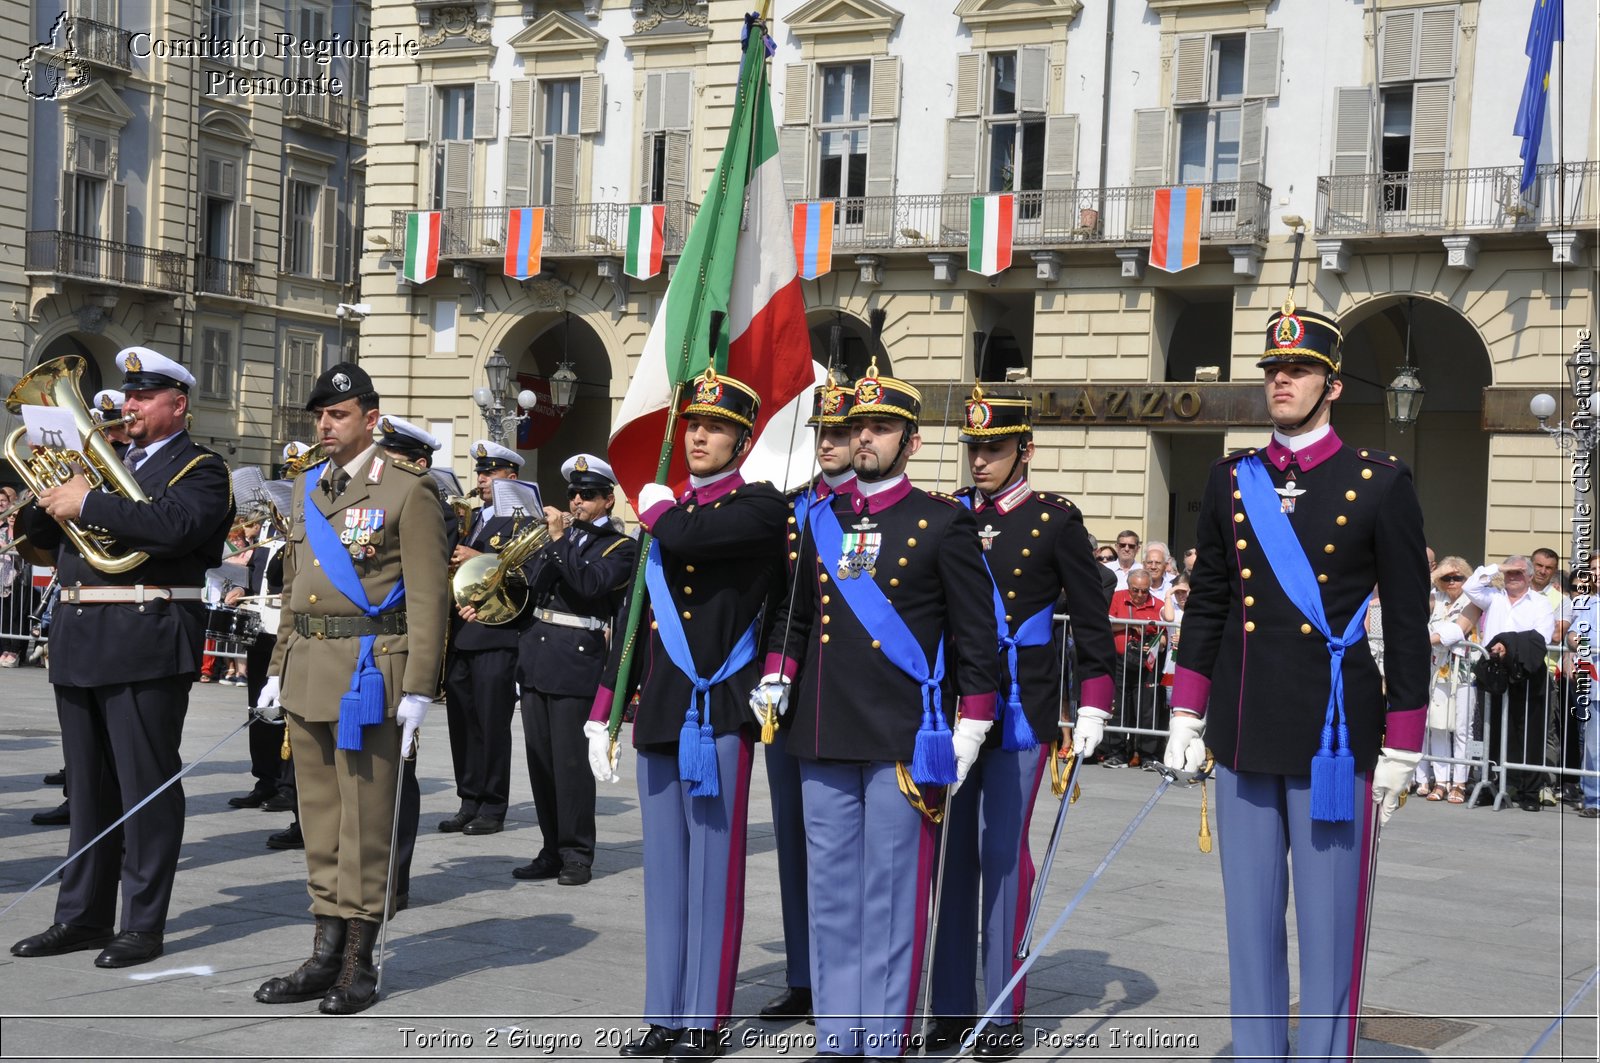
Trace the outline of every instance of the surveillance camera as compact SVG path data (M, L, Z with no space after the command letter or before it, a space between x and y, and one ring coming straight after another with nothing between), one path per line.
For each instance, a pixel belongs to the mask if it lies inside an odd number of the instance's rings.
M353 316L359 318L367 318L372 312L371 304L361 303L357 304L339 303L336 308L336 317L345 318Z

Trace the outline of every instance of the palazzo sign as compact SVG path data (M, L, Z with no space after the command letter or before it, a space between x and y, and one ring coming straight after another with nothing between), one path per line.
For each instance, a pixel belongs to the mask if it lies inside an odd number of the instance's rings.
M988 388L995 397L1027 394L1034 402L1033 422L1038 426L1228 427L1266 423L1265 398L1260 383L1132 383L1108 384L994 384ZM959 424L962 418L962 404L970 392L943 382L916 381L924 399L924 419L929 423Z

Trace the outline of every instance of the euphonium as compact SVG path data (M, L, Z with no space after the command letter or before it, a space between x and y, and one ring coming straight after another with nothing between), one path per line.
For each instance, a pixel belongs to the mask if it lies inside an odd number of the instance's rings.
M447 495L443 499L453 512L456 520L458 539L464 540L467 536L476 513L483 505L482 499L475 494L461 495Z
M312 445L295 457L284 463L284 478L292 479L324 460L326 456L325 445L320 442Z
M538 521L512 537L497 554L479 554L463 562L452 577L452 592L456 606L474 608L477 621L489 625L499 625L512 621L526 605L527 587L521 567L532 554L550 541L549 530L544 521Z
M5 443L5 455L35 496L62 484L81 472L94 489L103 486L132 500L148 503L149 499L102 433L134 419L130 417L97 425L80 395L79 381L86 367L83 357L69 356L43 363L25 375L11 391L5 405L14 414L20 414L22 406L55 406L69 411L83 442L83 450L47 449L32 454L26 442L27 427L19 427L10 434ZM139 551L120 551L112 536L89 532L75 521L64 522L64 529L84 559L96 569L113 575L127 572L146 562L149 554Z

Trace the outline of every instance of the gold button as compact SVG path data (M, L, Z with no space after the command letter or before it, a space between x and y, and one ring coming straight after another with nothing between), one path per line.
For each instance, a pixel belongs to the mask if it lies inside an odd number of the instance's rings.
M1032 529L1031 534L1034 537L1039 537L1041 533L1040 533L1039 529L1035 528L1036 529Z
M1362 450L1358 453L1364 458L1369 456L1369 450Z
M1247 580L1251 578L1251 571L1248 567L1241 569L1241 578Z
M1233 498L1237 500L1238 499L1242 499L1242 493L1237 490L1233 492Z
M314 559L313 561L314 567L320 567L320 560Z
M907 543L908 547L915 548L917 544L917 540L913 537L907 539Z
M823 614L822 618L822 623L825 625L831 623L831 617L827 614Z
M1013 568L1013 576L1022 576L1022 569L1018 568Z
M1040 518L1041 522L1048 522L1050 519L1050 515L1048 512L1040 513Z
M1243 601L1245 606L1249 607L1254 606L1255 600L1253 596L1246 596Z
M1392 462L1397 460L1396 456L1392 454L1388 455L1388 460Z
M1235 541L1237 549L1242 550L1246 549L1248 546L1248 541L1242 538Z
M1372 469L1363 469L1361 473L1363 479L1370 479L1372 476Z
M1347 501L1355 501L1357 497L1357 493L1353 490L1347 490L1345 497Z
M683 586L683 593L686 595L692 595L693 591L692 587L688 586Z
M689 564L685 566L686 572L692 574L696 571L694 565Z
M657 621L652 621L650 625L652 630L657 630L659 625Z
M1006 614L1005 617L1006 622L1011 622L1013 618L1010 614Z
M1328 580L1328 576L1325 574L1319 574L1317 578L1319 583L1325 584Z
M1026 557L1031 557L1031 550L1028 548L1023 548L1021 551L1021 556Z
M1336 524L1340 526L1345 526L1348 522L1348 518L1344 515L1340 514L1336 519Z
M926 519L920 519L918 523L919 529L925 529L928 527L928 523Z
M871 647L874 649L879 649L881 644L880 644L879 640L873 640L871 643Z
M319 640L324 640L326 637L325 632L321 631L318 631L315 637ZM79 610L79 615L81 615L81 610Z
M1304 635L1309 635L1313 631L1312 626L1308 623L1303 623L1300 628L1301 633Z
M791 561L797 560L798 556L796 552L791 551L788 556Z
M1016 595L1016 591L1007 591L1007 599L1015 599Z
M819 573L819 582L826 584L829 580L829 576L825 573Z
M1247 621L1244 626L1246 632L1254 632L1256 624L1252 621Z
M1333 554L1335 551L1335 545L1330 543L1325 545L1324 550L1325 554Z
M831 600L831 596L824 594L821 599L822 604L826 605L830 604Z
M685 611L681 614L683 619L691 619L692 615L690 611Z
M1244 513L1240 512L1236 512L1233 518L1236 523L1241 523L1244 521L1245 517Z
M825 644L825 643L829 642L830 635L825 633L820 636L820 642Z
M891 578L890 583L891 587L899 587L899 582L898 578Z
M797 522L795 516L790 516L787 522L790 524L796 524ZM790 508L793 510L794 506L791 504Z
M908 564L908 559L905 557L901 557L898 561L898 565L901 567L906 567Z
M317 595L313 594L308 596L308 602L311 604L315 604L318 600Z

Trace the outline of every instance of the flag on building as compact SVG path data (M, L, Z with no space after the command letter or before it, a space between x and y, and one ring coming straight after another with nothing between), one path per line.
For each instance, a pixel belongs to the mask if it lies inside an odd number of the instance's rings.
M1176 272L1198 265L1200 258L1200 242L1203 186L1155 189L1152 237L1148 258L1151 267L1170 272Z
M803 279L813 280L831 271L832 240L836 204L832 201L797 203L793 209L793 226L795 253L799 274Z
M1555 62L1556 51L1564 37L1563 0L1534 0L1532 15L1525 51L1529 59L1529 66L1514 126L1514 135L1522 138L1521 156L1523 163L1519 189L1525 196L1534 184L1551 82L1551 70L1560 68Z
M627 239L624 272L629 276L641 280L650 279L662 270L666 208L664 204L630 206L629 210Z
M769 93L763 34L748 32L735 107L725 148L693 224L611 431L609 457L619 482L631 499L645 483L655 481L668 413L679 384L699 374L710 364L755 388L763 400L755 432L758 445L771 428L807 440L804 419L777 416L813 384L813 366L802 291L796 269L790 214L785 196ZM666 483L685 483L688 471L675 447Z
M404 250L403 277L408 283L419 284L431 281L437 275L442 221L442 211L419 211L407 213Z
M540 272L542 265L542 246L544 231L544 207L521 207L508 210L504 268L504 274L519 281L528 279Z
M968 263L968 269L985 276L993 276L1009 268L1012 263L1012 242L1014 215L1014 195L1008 193L973 197L970 201Z

